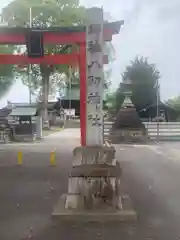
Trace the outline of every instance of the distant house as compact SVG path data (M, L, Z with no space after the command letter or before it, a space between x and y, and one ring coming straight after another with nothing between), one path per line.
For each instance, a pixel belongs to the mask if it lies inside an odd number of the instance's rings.
M10 114L12 110L7 107L3 107L5 108L0 109L0 124L8 124L8 122L7 118L9 114Z
M59 111L61 108L66 109L75 109L75 112L76 116L80 116L80 88L79 84L75 83L71 83L71 88L67 87L63 89L61 89L63 93L60 97L60 94L55 96L51 95L48 98L48 112L50 117L54 117L58 115L59 115ZM31 104L27 103L15 103L9 102L5 108L1 109L0 110L0 116L2 113L2 116L7 117L14 108L18 108L20 112L23 108L28 108L26 109L32 108L30 109L35 108L37 109L37 113L35 114L39 114L39 110L43 108L43 96L39 96L37 100L37 102ZM104 105L105 105L107 94L108 94L106 88L104 91ZM6 112L7 114L4 113Z
M76 110L76 115L79 116L80 114L80 89L79 84L72 84L71 87L71 89L67 88L64 91L64 95L65 96L61 97L60 102L61 106L65 109L67 109L71 108ZM106 99L108 92L109 91L105 89L104 92L104 104L105 106Z
M172 121L177 121L177 120L180 115L180 111L179 111L168 105L166 103L160 102L158 107L159 109L159 117L160 121L167 121L165 122ZM141 119L145 121L156 121L157 113L157 104L153 104L146 107L142 109L137 109L137 111L139 114Z
M41 114L40 112L43 108L43 104L42 102L32 103L31 104L27 103L14 103L10 102L12 103L8 103L6 107L1 109L0 110L0 116L1 122L9 124L13 124L18 121L21 122L27 121L29 122L33 122L35 118L33 118ZM55 105L57 101L57 99L53 99L55 100L48 102L48 112L50 123L51 124L55 121L56 121L57 112L55 108Z

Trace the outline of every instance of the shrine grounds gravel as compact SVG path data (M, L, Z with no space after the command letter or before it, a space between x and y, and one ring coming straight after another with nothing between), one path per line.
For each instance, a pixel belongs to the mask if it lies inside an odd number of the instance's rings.
M54 227L51 216L54 206L57 202L59 196L67 192L68 176L68 171L70 171L72 162L72 151L79 141L77 137L73 138L71 133L67 133L66 137L62 134L52 136L47 140L39 144L0 146L0 240L20 240L24 239L43 240L74 240L78 239L95 240L131 240L175 240L180 239L180 193L179 189L180 183L180 163L177 159L179 154L172 153L171 148L178 152L178 145L173 145L147 146L116 146L117 153L117 157L120 161L123 169L123 185L133 201L134 207L138 213L138 222L110 223L90 223L86 224L78 223L65 223ZM56 167L49 166L49 158L50 152L56 147ZM23 153L23 161L22 166L17 166L17 153L20 149Z

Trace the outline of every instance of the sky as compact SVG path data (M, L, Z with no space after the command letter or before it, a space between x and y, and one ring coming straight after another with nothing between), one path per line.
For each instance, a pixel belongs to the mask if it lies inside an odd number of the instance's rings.
M180 95L180 59L179 61L180 49L180 0L115 0L81 0L81 4L82 4L88 7L95 6L103 6L105 13L105 17L112 21L122 20L126 21L119 35L113 37L113 44L116 51L116 59L112 66L113 73L112 74L112 84L113 88L117 87L121 79L121 74L125 69L125 68L137 55L147 57L150 63L155 63L161 74L160 82L161 88L161 97L164 101L174 96ZM0 107L8 100L15 102L28 102L28 89L21 84L19 79L9 92L2 100L0 103ZM1 0L0 5L0 9L8 3L8 0Z

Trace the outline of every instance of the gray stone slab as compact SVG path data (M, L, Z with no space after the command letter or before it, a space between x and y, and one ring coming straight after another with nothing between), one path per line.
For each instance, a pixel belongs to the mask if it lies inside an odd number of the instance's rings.
M123 197L122 206L122 210L109 210L107 209L106 211L102 210L95 210L97 211L89 210L82 210L84 211L72 210L66 209L65 206L66 195L62 195L59 199L59 200L53 211L52 216L54 221L58 223L58 222L65 221L72 221L93 222L112 222L117 221L121 222L132 221L136 221L137 219L137 214L135 210L133 209L130 198L127 196Z
M71 177L82 177L80 178L89 177L107 177L105 176L112 177L120 177L121 175L121 171L120 167L115 165L116 166L105 164L84 164L80 165L74 166L73 167L69 175Z

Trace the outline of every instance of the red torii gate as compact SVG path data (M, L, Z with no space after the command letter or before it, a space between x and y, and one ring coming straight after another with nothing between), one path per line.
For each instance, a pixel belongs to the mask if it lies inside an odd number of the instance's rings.
M86 145L86 70L87 66L86 59L86 26L79 26L75 27L52 27L44 29L32 28L10 27L0 27L0 44L6 44L21 45L26 44L26 34L33 31L43 33L43 40L44 44L55 44L70 45L75 44L79 45L79 51L74 53L68 54L64 54L46 55L40 58L31 58L26 55L0 54L0 64L26 65L29 64L41 64L52 65L56 64L79 65L80 77L80 116L81 138L81 145ZM112 35L119 33L121 25L123 24L123 20L118 22L106 23L104 25L104 41L112 41ZM104 64L108 64L108 57L104 55Z

